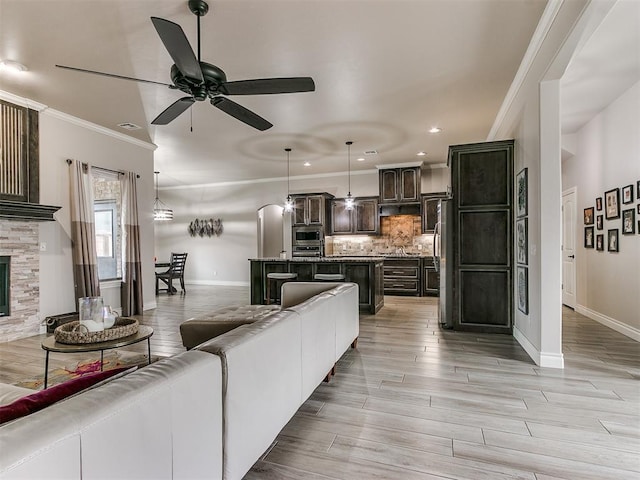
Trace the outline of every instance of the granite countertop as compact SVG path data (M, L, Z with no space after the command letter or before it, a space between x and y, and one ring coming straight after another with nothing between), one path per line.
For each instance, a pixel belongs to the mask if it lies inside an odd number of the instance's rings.
M372 262L379 262L384 261L385 257L379 256L375 257L371 256L330 256L326 257L299 257L282 259L278 257L260 258L250 258L249 261L257 261L268 262L272 261L287 262L293 261L298 262L309 262L313 263L326 262L340 262L342 261L367 263Z

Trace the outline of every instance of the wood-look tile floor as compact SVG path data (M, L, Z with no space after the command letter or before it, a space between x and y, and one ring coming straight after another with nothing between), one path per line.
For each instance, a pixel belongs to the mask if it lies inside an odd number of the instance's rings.
M565 370L538 368L511 336L474 334L442 330L437 323L437 298L386 297L384 307L377 315L361 315L358 348L345 353L331 382L321 384L281 432L271 448L254 466L245 479L518 479L640 479L640 344L567 308L563 309L563 343ZM143 323L153 326L152 354L166 356L183 351L177 326L186 319L224 305L249 303L248 288L189 286L187 295L158 295L158 308L139 318ZM42 371L45 353L40 349L41 335L1 345L0 350L0 381L15 381ZM69 355L51 355L52 363L69 364Z

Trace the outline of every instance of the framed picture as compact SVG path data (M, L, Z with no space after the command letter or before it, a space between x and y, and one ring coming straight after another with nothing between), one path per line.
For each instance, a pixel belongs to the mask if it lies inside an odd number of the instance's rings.
M604 249L604 234L599 234L597 235L596 236L596 250L599 251L603 251Z
M601 211L602 209L602 197L597 197L596 200L596 209L597 211Z
M587 225L593 225L594 223L594 207L584 208L584 224Z
M596 229L599 230L603 230L603 215L597 215L596 218Z
M528 212L528 169L524 168L517 174L516 179L516 216L519 217L526 216Z
M518 264L528 265L528 229L527 218L523 218L516 221L516 259Z
M620 218L620 188L616 188L605 192L605 218L608 220L613 219Z
M527 267L519 266L517 268L517 297L518 309L525 314L529 314L528 289L528 271Z
M584 232L584 248L594 248L594 227L592 226L590 227L585 227Z
M629 209L622 212L622 234L635 234L635 209Z
M607 250L610 252L617 252L619 251L618 242L618 229L609 229L608 231L607 242Z
M627 204L632 203L634 199L633 190L633 186L632 184L622 188L622 202L623 204Z

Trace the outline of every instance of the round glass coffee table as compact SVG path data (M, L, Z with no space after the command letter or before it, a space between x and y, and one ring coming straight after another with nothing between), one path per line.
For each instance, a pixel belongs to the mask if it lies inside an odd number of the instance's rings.
M151 364L151 356L150 339L154 332L152 328L144 325L140 325L137 333L129 336L112 340L101 342L78 344L68 344L57 342L52 334L43 341L41 347L46 351L44 381L43 388L47 388L49 364L49 356L50 352L65 353L72 353L93 352L100 351L100 365L102 371L103 357L104 350L119 348L135 344L146 340L148 348L148 364Z

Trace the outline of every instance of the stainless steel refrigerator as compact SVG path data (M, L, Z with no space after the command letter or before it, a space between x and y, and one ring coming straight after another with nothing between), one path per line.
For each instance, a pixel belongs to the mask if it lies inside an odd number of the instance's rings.
M440 277L439 306L439 321L442 327L447 328L453 328L453 318L452 314L453 300L453 296L452 253L453 255L451 228L452 228L451 211L451 206L446 199L441 199L438 205L438 219L434 231L434 263Z

